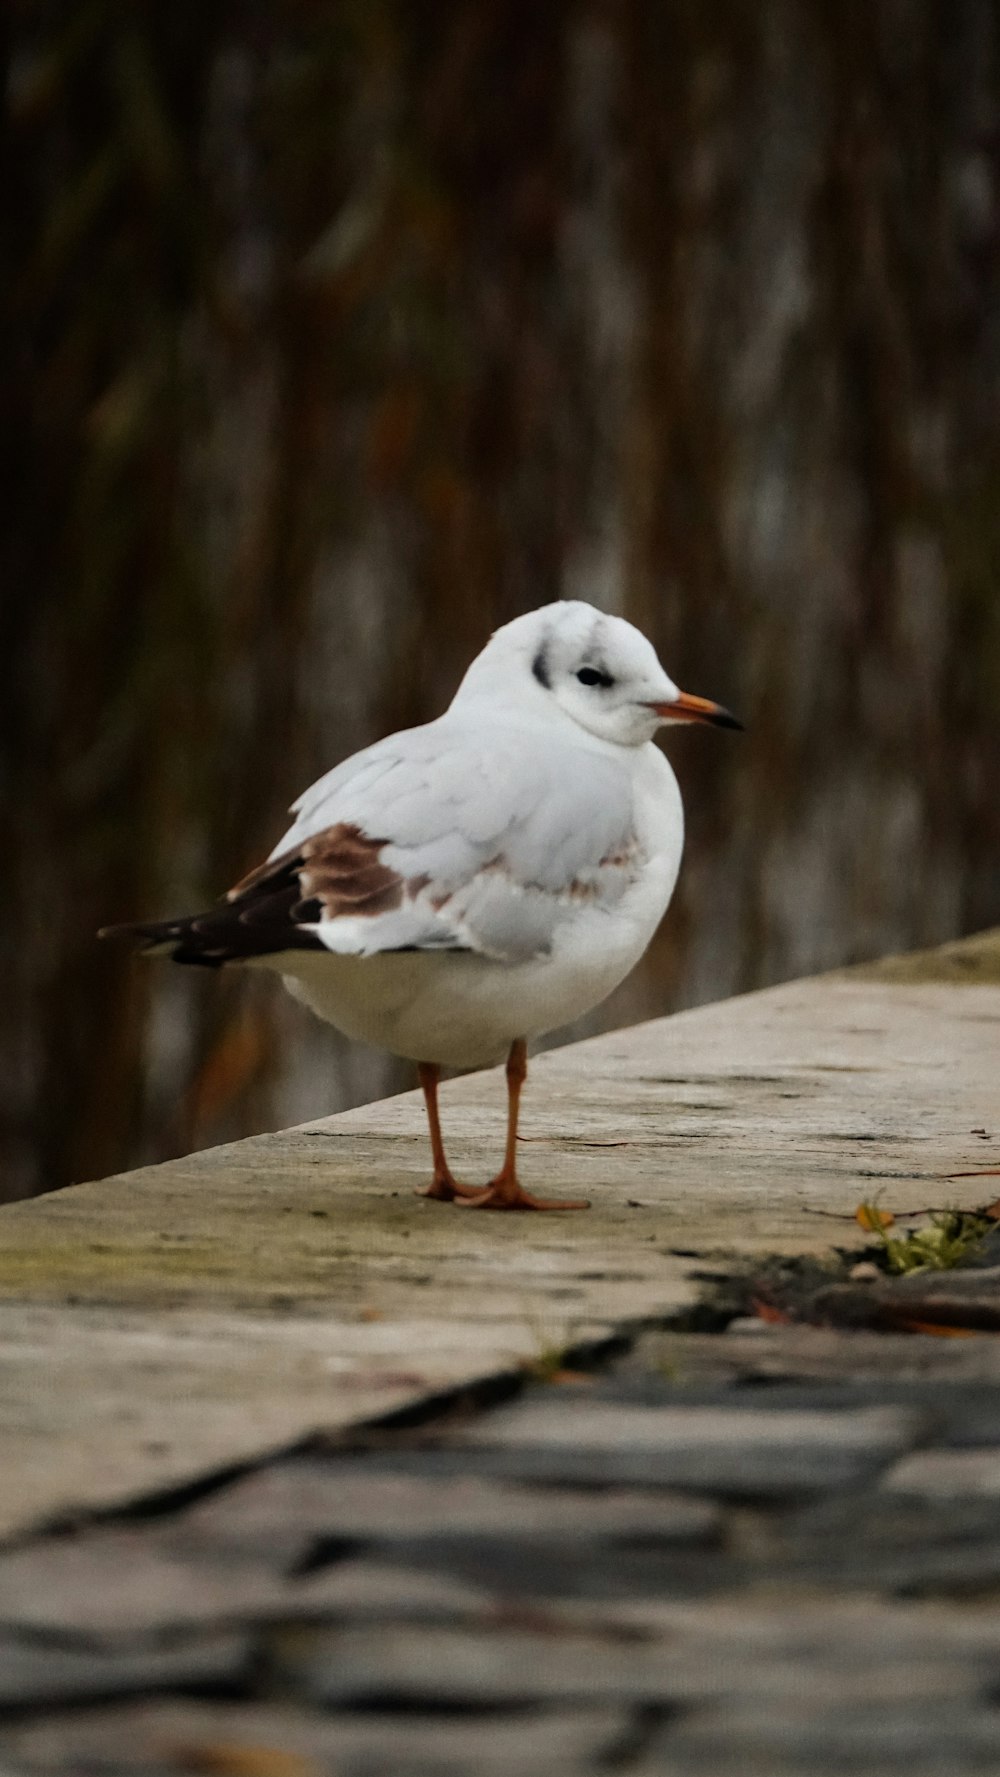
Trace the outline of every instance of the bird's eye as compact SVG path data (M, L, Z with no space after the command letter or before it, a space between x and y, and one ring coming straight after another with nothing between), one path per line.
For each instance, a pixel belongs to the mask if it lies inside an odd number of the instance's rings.
M612 676L595 668L585 667L577 672L576 677L581 684L591 687L596 686L607 688L615 684Z

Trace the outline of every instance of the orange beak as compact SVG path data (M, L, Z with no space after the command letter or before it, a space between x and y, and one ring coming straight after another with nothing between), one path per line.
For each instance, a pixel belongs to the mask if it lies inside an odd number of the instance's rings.
M741 731L744 725L722 706L707 699L682 692L674 702L653 703L648 706L664 720L674 722L699 722Z

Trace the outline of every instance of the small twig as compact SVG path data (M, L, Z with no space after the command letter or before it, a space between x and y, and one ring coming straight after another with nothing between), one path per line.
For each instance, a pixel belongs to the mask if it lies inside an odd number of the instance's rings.
M857 1220L857 1212L832 1212L809 1206L803 1206L804 1213L831 1219L853 1222ZM908 1211L893 1211L896 1220L923 1216L930 1216L949 1213L944 1208L932 1206Z
M554 1138L538 1136L534 1137L518 1134L517 1141L523 1143L535 1143L550 1144L555 1141L560 1141L569 1146L592 1148L616 1148L629 1147L634 1144L627 1140L607 1141L591 1141L566 1137L558 1137Z

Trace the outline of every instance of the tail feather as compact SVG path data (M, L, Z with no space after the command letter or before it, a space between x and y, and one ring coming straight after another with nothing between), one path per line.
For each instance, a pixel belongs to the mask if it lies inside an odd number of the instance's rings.
M178 963L217 968L229 963L300 948L323 949L322 943L308 926L295 920L292 912L312 912L301 900L297 882L278 894L257 896L247 905L229 902L201 914L164 921L120 924L104 928L98 933L99 938L127 941L146 956L165 956Z
M179 962L188 962L217 968L225 959L208 951L196 930L197 916L166 921L125 923L101 928L97 935L101 939L128 943L142 954L151 957L167 957Z
M316 898L303 899L299 875L300 858L294 856L267 866L263 872L255 872L212 909L197 914L164 921L130 923L105 928L98 936L126 940L147 956L166 956L179 963L213 968L297 949L325 949L314 928L323 911Z

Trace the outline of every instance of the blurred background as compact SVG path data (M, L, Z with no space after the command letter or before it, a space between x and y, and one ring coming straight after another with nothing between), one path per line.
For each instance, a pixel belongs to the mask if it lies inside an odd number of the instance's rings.
M332 1110L411 1083L406 1069L342 1041L287 1000L276 982L145 965L94 942L99 924L197 909L269 850L298 789L351 749L439 712L491 628L529 607L570 595L627 615L648 631L677 681L743 715L745 738L703 732L670 738L689 813L689 846L678 896L645 964L587 1028L637 1019L880 952L933 942L1000 920L1000 34L996 0L233 0L226 3L12 0L5 10L2 575L3 865L0 1197L10 1198Z

